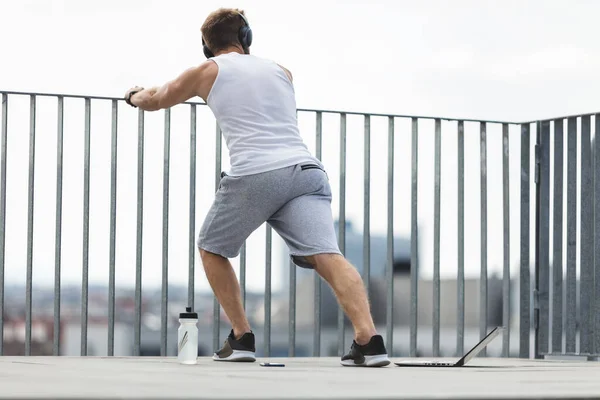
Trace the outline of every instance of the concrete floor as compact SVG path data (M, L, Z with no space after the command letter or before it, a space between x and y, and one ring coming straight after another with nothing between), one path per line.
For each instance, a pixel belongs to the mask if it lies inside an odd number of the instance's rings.
M43 357L0 357L0 398L72 398L123 399L146 398L185 399L390 399L489 398L501 399L600 398L600 363L577 361L542 361L510 359L476 358L463 368L402 368L391 365L385 368L373 369L340 367L338 358L320 358L268 359L287 364L282 368L267 368L259 366L259 362L247 364L218 363L206 358L200 358L197 365L187 366L178 364L175 358Z

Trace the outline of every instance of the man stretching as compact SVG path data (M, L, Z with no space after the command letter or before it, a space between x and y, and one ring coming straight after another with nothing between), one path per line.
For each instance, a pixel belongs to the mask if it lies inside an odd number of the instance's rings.
M125 98L128 104L149 111L169 108L196 96L203 99L212 111L223 133L230 155L231 169L222 176L215 200L204 221L197 242L205 272L214 293L232 324L232 329L222 348L214 354L213 359L219 361L255 361L255 339L243 308L238 280L228 259L236 257L248 236L266 222L282 237L289 249L293 262L299 267L313 269L331 286L339 303L352 323L355 335L350 351L340 359L343 366L383 367L390 363L382 336L377 334L371 314L367 294L359 273L342 255L337 244L331 208L332 194L324 166L310 154L299 133L296 116L296 105L292 74L285 68L272 61L250 55L249 50L252 40L252 32L243 11L236 9L219 9L208 16L201 28L204 54L209 60L184 72L177 78L161 87L146 89L135 87L126 92Z

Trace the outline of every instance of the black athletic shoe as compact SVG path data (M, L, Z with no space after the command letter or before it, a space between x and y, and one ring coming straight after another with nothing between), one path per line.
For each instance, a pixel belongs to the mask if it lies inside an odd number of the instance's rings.
M387 354L383 339L380 335L377 335L372 337L370 341L365 345L360 345L353 341L350 352L342 357L341 362L342 366L365 367L382 367L390 364Z
M254 362L256 360L255 355L255 338L252 332L245 333L239 340L234 338L233 329L224 343L223 347L213 355L213 360L220 361L250 362Z

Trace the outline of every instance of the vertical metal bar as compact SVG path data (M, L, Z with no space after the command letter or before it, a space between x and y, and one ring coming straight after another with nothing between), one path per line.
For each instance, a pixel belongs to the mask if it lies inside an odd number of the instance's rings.
M190 109L190 168L189 207L189 251L188 260L189 264L188 271L188 306L195 310L195 267L196 245L195 235L196 201L196 139L197 117L197 110L195 104L191 104Z
M272 259L271 255L272 241L272 229L267 223L266 230L266 258L265 281L265 317L264 336L265 356L269 358L271 347L271 297L272 287L271 283L272 267Z
M25 344L25 356L31 355L32 309L32 298L33 242L34 212L34 195L35 161L35 141L36 119L36 95L30 95L30 129L29 152L29 166L28 199L28 220L27 243L27 266L26 289L26 311Z
M562 352L563 322L563 213L563 153L564 131L563 127L564 123L562 119L554 120L554 182L553 211L553 260L552 264L553 276L553 302L552 341L551 351L554 353Z
M342 113L340 116L340 192L339 215L339 231L338 236L340 250L342 254L345 254L345 244L346 222L345 208L346 180L346 114ZM342 308L338 307L338 355L340 356L344 353L345 343L345 315Z
M594 293L594 305L592 311L595 317L594 322L594 327L593 350L594 354L600 354L600 113L595 115L594 157L594 245L594 259L595 269L594 280L595 284Z
M417 351L418 313L418 261L418 189L418 118L411 118L412 132L412 138L411 161L412 165L411 194L411 265L410 269L411 273L410 308L410 342L409 357L416 357Z
M108 356L114 356L114 340L115 318L115 280L116 258L116 217L117 195L117 160L118 138L117 134L118 130L118 104L117 100L112 100L112 123L111 146L111 194L110 217L110 230L109 280L109 290L108 299L109 303L108 318Z
M487 135L486 131L487 127L485 122L480 122L480 175L481 193L480 197L481 205L481 238L481 245L480 300L480 338L483 338L487 333L488 313L487 306L488 302L487 295L488 284L487 279ZM483 356L487 353L485 348L480 354Z
M315 273L314 276L314 321L313 344L313 357L320 357L321 337L321 279L319 275ZM316 156L320 161L322 158L322 113L317 111L316 116Z
M242 304L245 311L246 308L246 244L245 241L241 248L240 255L240 284Z
M161 356L167 356L167 341L168 307L168 256L169 212L169 183L170 161L170 139L171 113L171 109L165 109L164 134L164 153L163 176L163 213L162 258L162 274L161 307Z
M536 335L535 357L539 358L548 352L549 316L549 185L550 187L549 177L550 121L544 121L539 124L538 134L539 166L539 172L538 195L536 200L538 213L537 223L536 258L536 277L537 309L538 319Z
M242 302L244 310L246 309L246 292L247 294L246 285L246 267L247 263L246 252L246 243L245 241L241 248L240 257L240 278L241 294Z
M134 350L134 356L140 356L141 328L142 291L142 261L143 227L143 185L144 163L144 111L140 109L138 113L138 148L137 187L137 221L136 244L136 272L135 295Z
M592 161L590 133L591 116L581 116L581 213L581 223L580 227L581 247L580 252L581 256L580 287L580 353L592 353L592 328L593 324L592 305L592 301L594 283L593 264L593 220Z
M291 357L295 357L296 351L296 267L294 263L290 261L289 266L290 270L290 274L289 303L289 334L288 349L289 347L288 356Z
M364 119L364 195L363 224L363 280L367 294L370 294L370 143L371 139L370 130L370 116L365 114Z
M215 193L219 187L221 178L222 144L222 133L220 128L217 123L216 128L216 142L215 175ZM215 351L219 348L220 338L220 304L216 296L214 296L213 305L213 347Z
M524 358L529 358L530 354L530 334L531 330L530 309L531 290L530 273L530 146L530 124L521 124L521 173L520 223L521 227L520 238L520 332L519 357Z
M534 358L540 358L539 345L539 274L540 252L540 206L541 184L541 149L542 145L541 132L541 124L539 120L536 124L536 138L535 153L536 157L535 161L536 169L536 186L535 209L535 267L534 288L533 297L534 305L533 309L534 315Z
M3 93L2 96L2 117L0 129L1 134L0 161L0 248L0 357L4 352L3 348L4 326L4 296L5 284L4 280L5 258L5 240L6 196L6 179L7 157L7 128L8 106L8 95Z
M321 161L322 159L322 112L318 111L317 113L316 111L316 155L317 159Z
M465 309L465 285L464 262L464 249L465 251L464 236L465 231L464 224L464 140L464 121L458 121L458 203L458 222L457 220L458 228L457 236L458 256L457 289L457 345L456 352L457 356L464 354Z
M393 358L393 339L394 317L394 144L395 122L394 117L388 117L388 171L387 228L387 283L386 314L386 328L387 346L389 355Z
M89 295L88 291L89 281L89 235L90 179L90 166L91 114L91 99L85 98L85 123L84 146L84 174L83 225L83 253L82 294L81 323L81 348L80 352L81 356L87 356L87 351L88 314L88 307Z
M576 274L577 250L577 233L576 229L577 223L577 145L577 118L568 118L567 133L567 246L566 301L566 347L565 349L567 353L575 353L576 349L576 319L577 309L576 290L577 278Z
M434 248L433 297L433 356L438 358L440 345L440 289L440 221L441 223L440 212L441 184L441 119L435 119L435 152L434 193Z
M503 326L505 330L503 336L503 344L502 353L504 357L509 357L510 349L510 258L510 194L509 190L510 185L509 170L509 126L505 123L503 126L503 218L503 260L504 264L503 273Z

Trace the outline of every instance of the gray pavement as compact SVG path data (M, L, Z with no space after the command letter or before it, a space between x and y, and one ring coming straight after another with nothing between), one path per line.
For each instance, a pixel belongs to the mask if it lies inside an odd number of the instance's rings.
M600 398L600 363L577 361L545 361L510 359L476 358L463 368L404 368L393 366L376 369L340 367L338 358L318 358L268 359L287 364L282 368L264 368L257 363L245 364L219 363L207 358L200 358L197 365L189 366L179 365L175 358L49 357L0 357L0 398L87 398L118 399L149 398L182 399L186 398L207 399L426 399L453 398L538 399L549 398Z

